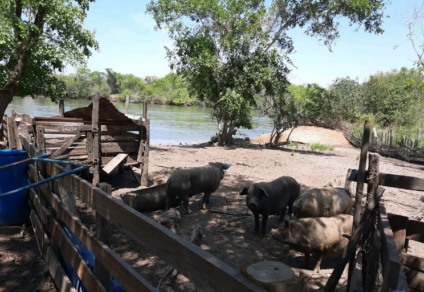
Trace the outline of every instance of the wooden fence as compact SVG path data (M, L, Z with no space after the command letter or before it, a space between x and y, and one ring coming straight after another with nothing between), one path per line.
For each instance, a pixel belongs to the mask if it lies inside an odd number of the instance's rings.
M368 154L370 131L370 123L365 123L364 134L361 144L361 156L358 170L348 170L347 181L357 181L354 217L354 226L353 233L342 261L334 270L325 287L325 291L333 291L347 263L349 264L348 291L374 291L377 287L379 271L383 277L380 286L381 291L406 291L410 288L421 292L424 288L424 257L408 254L407 250L409 241L414 240L424 243L424 223L418 222L402 216L387 213L384 205L380 200L384 192L383 186L418 191L424 191L424 179L399 175L388 174L379 172L379 155L374 153ZM362 207L362 196L364 184L368 184L367 191L366 204ZM367 172L365 168L368 156L369 166Z
M101 166L107 173L119 164L140 166L141 174L140 184L147 185L147 179L150 137L150 124L147 118L135 120L127 119L123 121L111 120L99 120L99 112L98 107L93 106L93 111L90 116L92 123L82 118L50 117L33 117L29 115L13 112L12 117L3 117L2 124L4 138L10 149L23 149L18 134L23 133L28 141L32 141L40 151L53 157L64 155L71 161L77 161L91 164L90 172L98 177Z
M106 192L75 175L69 175L54 181L52 184L44 184L37 188L30 191L30 200L32 207L30 218L35 232L40 251L46 258L51 276L61 291L68 291L72 290L70 282L59 263L63 260L70 263L88 291L107 291L110 286L110 274L122 284L127 291L152 291L156 288L138 273L108 246L108 226L114 224L141 245L171 265L195 283L199 289L206 291L261 291L261 289L242 276L240 272L235 270L194 244L183 239L166 228L118 200ZM96 232L95 236L63 202L56 190L60 186L64 187L95 211L96 217ZM30 182L39 181L66 171L63 167L54 162L40 165L30 164L29 170ZM70 239L65 233L64 226L74 234L95 256L96 264L94 271L86 264ZM21 141L23 148L27 150L31 157L36 157L42 153L21 134Z
M418 148L417 141L419 140L412 140L406 137L403 137L402 141L396 144L394 141L393 132L389 130L377 133L372 132L369 146L369 150L380 154L384 156L397 158L406 161L414 163L424 164L424 148ZM361 138L354 134L353 125L347 123L339 122L341 123L328 124L324 125L338 130L342 132L349 143L356 147L361 147Z

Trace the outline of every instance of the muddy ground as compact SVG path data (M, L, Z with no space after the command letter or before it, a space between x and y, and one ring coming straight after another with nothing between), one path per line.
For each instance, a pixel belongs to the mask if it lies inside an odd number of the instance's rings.
M278 242L269 235L269 230L278 225L278 216L271 216L268 223L268 233L264 238L253 233L253 217L246 206L244 197L240 196L239 192L244 186L254 182L271 180L284 175L291 176L306 187L320 187L330 182L334 184L343 184L348 168L358 168L360 150L350 146L340 132L314 127L301 127L292 134L291 140L298 142L296 146L273 149L265 149L262 144L268 141L264 136L249 143L244 143L231 147L220 147L207 144L194 146L152 145L149 160L149 178L153 184L163 184L175 168L181 167L202 166L212 161L218 161L232 164L219 188L212 196L207 210L201 210L201 195L192 197L190 203L194 213L190 216L180 207L182 218L176 229L177 234L188 240L195 225L200 225L204 236L201 242L201 248L209 252L235 269L240 269L256 262L267 260L280 261L286 263L303 276L305 285L302 291L316 291L322 288L335 265L335 261L324 259L320 273L303 268L303 255L295 252ZM7 286L11 279L17 275L24 277L24 271L34 278L40 270L43 276L43 270L38 266L42 262L37 255L37 248L31 233L27 233L22 239L19 235L19 227L13 232L6 232L3 226L0 230L0 275L9 275L0 279L0 291L32 291L20 286L24 282L18 279L15 286ZM159 283L169 268L163 260L145 250L134 242L124 236L115 228L113 234L112 247L129 262L155 286ZM416 220L421 220L424 215L424 194L416 192L386 188L383 198L388 212L404 215ZM381 157L380 172L413 176L424 178L423 166L409 163L394 159ZM198 291L195 285L182 275L162 280L161 291ZM137 185L130 180L125 180L125 185L115 183L113 195L119 199L121 194L131 190ZM79 212L82 220L90 224L92 220L91 210L79 203ZM335 148L325 151L311 151L310 144L319 143ZM409 251L424 256L423 247L417 244ZM47 282L42 287L41 291L51 291L51 283ZM164 211L160 210L145 214L152 217L159 215ZM344 290L345 275L341 279L339 289ZM27 241L33 244L24 248L18 248Z

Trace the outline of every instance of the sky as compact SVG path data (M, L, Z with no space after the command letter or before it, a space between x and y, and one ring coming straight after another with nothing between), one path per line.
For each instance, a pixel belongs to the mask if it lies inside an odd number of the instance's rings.
M408 30L407 22L414 7L423 6L424 0L393 0L388 3L385 11L386 17L383 24L384 33L380 35L370 34L355 26L342 25L340 29L340 36L333 45L331 51L317 39L305 35L303 31L297 29L289 33L293 38L295 50L290 56L295 66L288 77L291 82L298 85L312 83L316 83L323 87L328 87L338 78L350 77L364 83L370 75L380 72L388 72L402 67L413 68L416 56L411 43L407 37ZM100 71L104 72L106 68L111 68L116 72L124 74L132 74L142 78L149 76L162 77L171 72L166 57L165 46L171 46L172 42L168 37L166 31L158 31L154 29L155 23L152 17L144 12L149 1L141 0L98 0L91 4L85 23L85 28L94 31L100 47L100 52L93 52L86 66L92 71ZM424 39L422 34L418 40Z

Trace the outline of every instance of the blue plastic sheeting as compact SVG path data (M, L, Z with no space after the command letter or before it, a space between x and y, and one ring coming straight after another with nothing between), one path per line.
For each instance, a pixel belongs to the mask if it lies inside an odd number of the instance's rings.
M23 190L13 194L13 195L5 197L0 197L0 225L17 225L25 222L29 219L30 209L28 201L28 190ZM26 162L9 168L1 169L0 172L0 194L15 190L28 185L27 164ZM27 151L23 150L0 150L0 166L6 165L27 159Z

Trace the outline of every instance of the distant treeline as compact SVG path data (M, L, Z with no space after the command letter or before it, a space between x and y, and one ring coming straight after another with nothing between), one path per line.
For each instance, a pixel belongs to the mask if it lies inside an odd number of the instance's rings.
M358 123L358 131L362 131L362 121L369 120L379 129L391 129L395 134L395 140L401 140L404 136L421 140L420 136L424 115L424 77L421 70L403 68L387 72L382 72L372 75L365 81L361 83L357 80L349 78L337 78L327 89L316 84L294 85L289 85L289 98L287 115L295 115L298 119L298 124L329 124L339 121L347 121L353 123ZM108 97L112 95L118 96L120 101L125 101L127 95L132 103L145 102L157 104L188 105L197 105L208 106L190 95L188 88L183 79L172 73L160 78L156 77L140 78L131 74L121 74L109 69L104 72L91 71L87 69L80 69L74 74L58 76L66 85L67 98L91 98L95 93ZM269 114L271 110L266 108L265 102L266 98L258 95L256 104L259 109L263 109L265 114ZM423 147L424 143L419 142L419 146Z
M146 102L150 103L159 104L188 105L197 105L199 102L194 98L190 97L187 87L181 78L172 73L160 78L152 76L143 78L140 78L132 74L123 74L115 72L111 69L106 69L106 72L91 71L84 68L78 70L75 74L63 75L58 75L58 78L64 82L66 87L66 98L89 99L97 93L104 97L108 97L112 95L117 95L120 101L126 101L127 95L132 103Z

